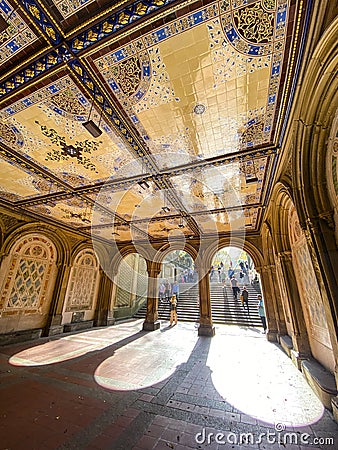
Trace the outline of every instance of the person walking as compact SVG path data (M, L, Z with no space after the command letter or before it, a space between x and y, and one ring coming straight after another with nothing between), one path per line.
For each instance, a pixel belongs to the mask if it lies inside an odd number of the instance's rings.
M170 325L171 327L174 321L176 326L178 320L177 315L177 300L175 295L172 295L171 299L170 300Z
M172 287L172 295L175 295L176 297L177 303L179 300L179 285L177 281L175 281Z
M236 301L237 299L237 295L239 290L238 286L238 282L236 278L233 275L230 281L233 292L233 296Z
M249 314L249 306L248 302L249 296L248 292L246 288L246 286L244 286L241 294L243 301L243 307L247 309L247 310Z
M160 284L159 291L159 296L160 302L161 304L164 300L165 296L165 285L163 282Z
M267 328L265 312L264 304L263 302L262 295L258 295L257 298L258 302L257 306L259 315L262 323L263 329L264 330L263 333L266 333Z
M169 303L171 292L171 285L168 279L166 279L165 284L165 297L166 301L168 301Z

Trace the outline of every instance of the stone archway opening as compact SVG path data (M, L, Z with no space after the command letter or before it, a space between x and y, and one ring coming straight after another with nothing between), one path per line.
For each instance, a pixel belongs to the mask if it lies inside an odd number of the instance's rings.
M124 319L132 316L139 310L142 305L145 305L147 297L148 277L146 260L139 253L131 253L124 257L120 262L115 280L115 292L113 292L114 306L114 319Z
M185 250L174 250L167 254L163 260L161 271L158 276L158 309L159 319L169 319L169 300L174 293L177 298L177 307L178 317L180 321L194 322L198 322L199 318L199 289L198 278L193 258Z
M264 304L259 310L258 305L259 300L258 295L262 295L261 284L259 274L255 269L254 262L250 255L241 248L233 247L223 247L215 253L210 270L210 298L213 323L217 323L250 327L253 327L262 330L264 319L262 321L261 316L264 311Z

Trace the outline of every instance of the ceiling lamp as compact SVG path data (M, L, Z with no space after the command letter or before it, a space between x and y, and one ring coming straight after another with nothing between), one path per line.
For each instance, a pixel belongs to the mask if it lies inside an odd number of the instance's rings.
M162 206L162 209L163 211L168 213L169 211L170 213L170 209L167 205L167 198L166 193L167 192L163 191L163 200L164 206Z
M102 114L102 108L101 111L99 122L99 125L96 125L94 121L90 119L91 114L94 102L94 100L93 100L89 114L88 119L88 121L82 123L82 124L93 137L95 138L99 137L102 133L102 132L99 127L101 122Z
M179 228L184 228L184 225L183 218L181 215L180 220L180 221L178 225Z
M146 189L150 187L150 185L146 182L148 181L142 180L138 182L138 184L141 188L145 190Z

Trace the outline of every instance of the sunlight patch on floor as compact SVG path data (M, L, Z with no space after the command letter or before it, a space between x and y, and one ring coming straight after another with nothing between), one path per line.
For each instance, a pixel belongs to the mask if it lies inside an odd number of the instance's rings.
M301 372L297 370L290 359L277 345L268 342L265 338L254 331L244 330L235 327L227 333L218 329L210 347L207 363L212 372L213 384L222 397L236 408L246 414L268 423L296 426L311 424L319 420L324 411L323 406L306 382Z

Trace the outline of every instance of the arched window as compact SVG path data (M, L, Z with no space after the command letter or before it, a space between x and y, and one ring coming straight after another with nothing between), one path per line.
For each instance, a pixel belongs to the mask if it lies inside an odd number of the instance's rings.
M44 303L52 272L56 259L56 250L53 244L46 237L36 234L32 234L21 238L13 248L9 256L7 274L5 278L4 287L1 300L1 309L5 310L28 310L32 313L36 312Z
M88 249L80 252L75 259L70 278L68 288L66 304L66 311L73 311L81 309L84 310L91 310L94 304L96 294L98 279L98 268L99 270L97 259L93 251Z

